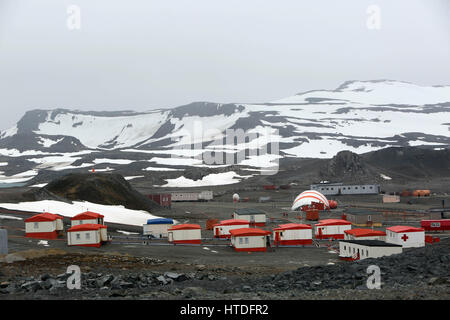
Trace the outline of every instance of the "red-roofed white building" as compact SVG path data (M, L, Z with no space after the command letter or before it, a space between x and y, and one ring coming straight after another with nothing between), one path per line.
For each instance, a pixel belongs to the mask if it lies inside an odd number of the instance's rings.
M324 219L326 220L321 220L314 226L315 230L315 239L344 239L344 231L352 229L352 223L348 221L344 220L336 219Z
M401 245L405 248L412 247L421 247L425 246L425 230L422 228L413 227L409 226L394 226L386 229L386 242Z
M200 225L196 224L178 224L168 229L168 242L175 244L201 244L201 229Z
M376 240L385 241L386 239L386 232L379 230L365 229L361 228L357 228L355 229L345 230L344 233L344 239L347 240Z
M100 247L102 243L107 241L107 228L105 225L97 224L82 224L71 227L67 232L68 240L68 246L79 246L96 247Z
M245 251L249 252L258 251L267 251L267 244L270 243L269 237L271 232L256 228L242 228L230 230L231 238L231 244L235 251Z
M55 214L45 212L31 217L25 220L25 227L26 237L36 238L41 239L56 239L63 230L63 217Z
M214 237L217 238L223 238L228 239L231 237L230 230L242 228L248 228L249 226L249 221L241 219L231 219L227 220L223 220L213 226Z
M88 211L81 213L71 218L71 225L74 226L82 224L100 224L100 225L104 224L104 216L100 214L93 212Z
M312 244L312 227L308 224L304 224L291 223L279 225L277 228L273 228L273 233L274 245L278 246L279 245L283 246L286 245L308 245Z

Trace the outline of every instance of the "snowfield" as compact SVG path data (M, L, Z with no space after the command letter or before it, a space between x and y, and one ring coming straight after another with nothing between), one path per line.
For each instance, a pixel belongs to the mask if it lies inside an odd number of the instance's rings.
M385 80L383 81L354 81L345 83L336 91L317 90L274 101L271 103L303 103L308 102L308 99L314 98L329 99L330 102L337 100L349 101L370 104L406 104L417 105L441 103L450 101L450 86L420 86L410 83L398 81Z
M18 220L23 220L23 218L22 218L11 216L0 215L0 220L3 219Z
M0 183L19 183L28 181L35 177L38 173L38 171L36 170L30 170L25 172L24 172L16 174L17 175L7 176L3 175L3 172L0 171Z
M200 187L204 186L225 185L237 183L244 179L252 177L254 175L245 176L241 176L237 174L237 173L233 171L227 172L214 174L210 174L206 176L199 180L194 180L186 178L183 176L173 179L167 179L167 184L160 186L161 187Z
M34 212L38 213L47 212L60 215L66 217L72 217L80 213L87 211L92 211L104 215L104 220L105 222L122 224L127 225L141 226L147 223L147 219L160 218L142 210L134 210L128 209L122 206L113 206L97 204L85 201L73 201L71 204L69 203L51 200L42 200L44 201L23 202L15 204L13 203L0 203L0 207L12 210L17 210Z
M391 180L392 178L383 174L380 174L381 177L386 180Z

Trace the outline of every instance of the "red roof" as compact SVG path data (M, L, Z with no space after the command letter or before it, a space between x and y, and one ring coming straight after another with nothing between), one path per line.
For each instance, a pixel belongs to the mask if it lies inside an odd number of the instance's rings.
M83 231L87 231L98 230L102 228L108 228L104 225L96 224L81 224L71 227L72 228L68 229L68 232Z
M346 233L352 235L356 237L360 237L377 236L386 236L386 234L384 231L367 229L360 228L356 228L356 229L345 230L344 233Z
M229 220L224 220L220 221L220 223L213 225L215 226L236 225L249 225L249 221L241 219L227 219Z
M289 224L284 224L280 225L276 228L272 229L275 230L286 230L303 229L312 229L312 226L307 224L287 223Z
M104 216L100 214L93 212L88 211L81 213L71 218L71 220L88 220L93 219L104 218Z
M24 221L27 222L39 222L54 221L58 219L62 219L64 218L58 215L46 212L43 213L39 214L38 214L29 218Z
M419 228L410 226L395 226L385 229L398 233L415 232L419 232L426 231L422 228Z
M230 234L233 236L260 236L272 234L270 233L272 232L256 228L240 228L238 229L234 229L230 230Z
M200 225L196 224L177 224L179 225L175 225L169 229L167 230L184 230L197 229L201 229Z
M351 225L351 222L345 220L337 219L326 219L324 220L320 220L318 224L316 224L316 226L320 226L335 225Z

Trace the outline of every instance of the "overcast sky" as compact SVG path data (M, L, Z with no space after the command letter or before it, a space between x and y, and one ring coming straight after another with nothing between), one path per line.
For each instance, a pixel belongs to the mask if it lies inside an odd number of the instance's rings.
M85 110L144 110L173 107L196 101L226 102L265 102L285 97L310 89L334 89L347 80L393 79L412 82L423 85L450 85L450 0L348 0L344 1L328 0L133 0L0 0L0 130L13 126L27 110L42 108L71 108ZM80 29L70 29L67 24L68 20L73 24L73 13L68 13L69 5L76 5L80 10ZM379 20L374 20L374 11L367 12L370 5L377 5L380 10ZM376 27L376 21L380 21L380 29L370 29L367 25L368 18Z

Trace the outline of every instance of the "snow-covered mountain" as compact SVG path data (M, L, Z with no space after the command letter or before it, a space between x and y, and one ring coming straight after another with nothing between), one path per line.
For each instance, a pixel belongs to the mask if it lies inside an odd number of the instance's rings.
M171 109L164 109L145 112L90 112L61 109L47 110L33 110L26 113L16 126L0 133L0 155L11 157L38 155L39 159L34 159L39 168L52 161L51 156L56 154L60 157L59 170L98 164L98 159L83 163L79 156L91 153L112 150L123 153L122 164L131 163L130 154L137 153L152 155L149 160L149 169L154 164L170 166L175 165L206 166L199 155L212 150L234 153L244 149L255 149L269 141L279 143L279 155L263 156L249 155L238 164L257 167L270 166L270 161L283 157L298 157L331 158L339 151L348 150L359 154L391 146L409 146L428 145L440 148L450 146L450 86L420 86L404 82L385 80L372 81L348 81L334 90L318 90L306 92L268 103L252 104L224 104L204 102L197 102ZM225 140L226 129L242 129L246 133L258 133L239 143L231 145ZM190 159L166 158L173 155L198 156ZM195 151L187 151L195 144Z

